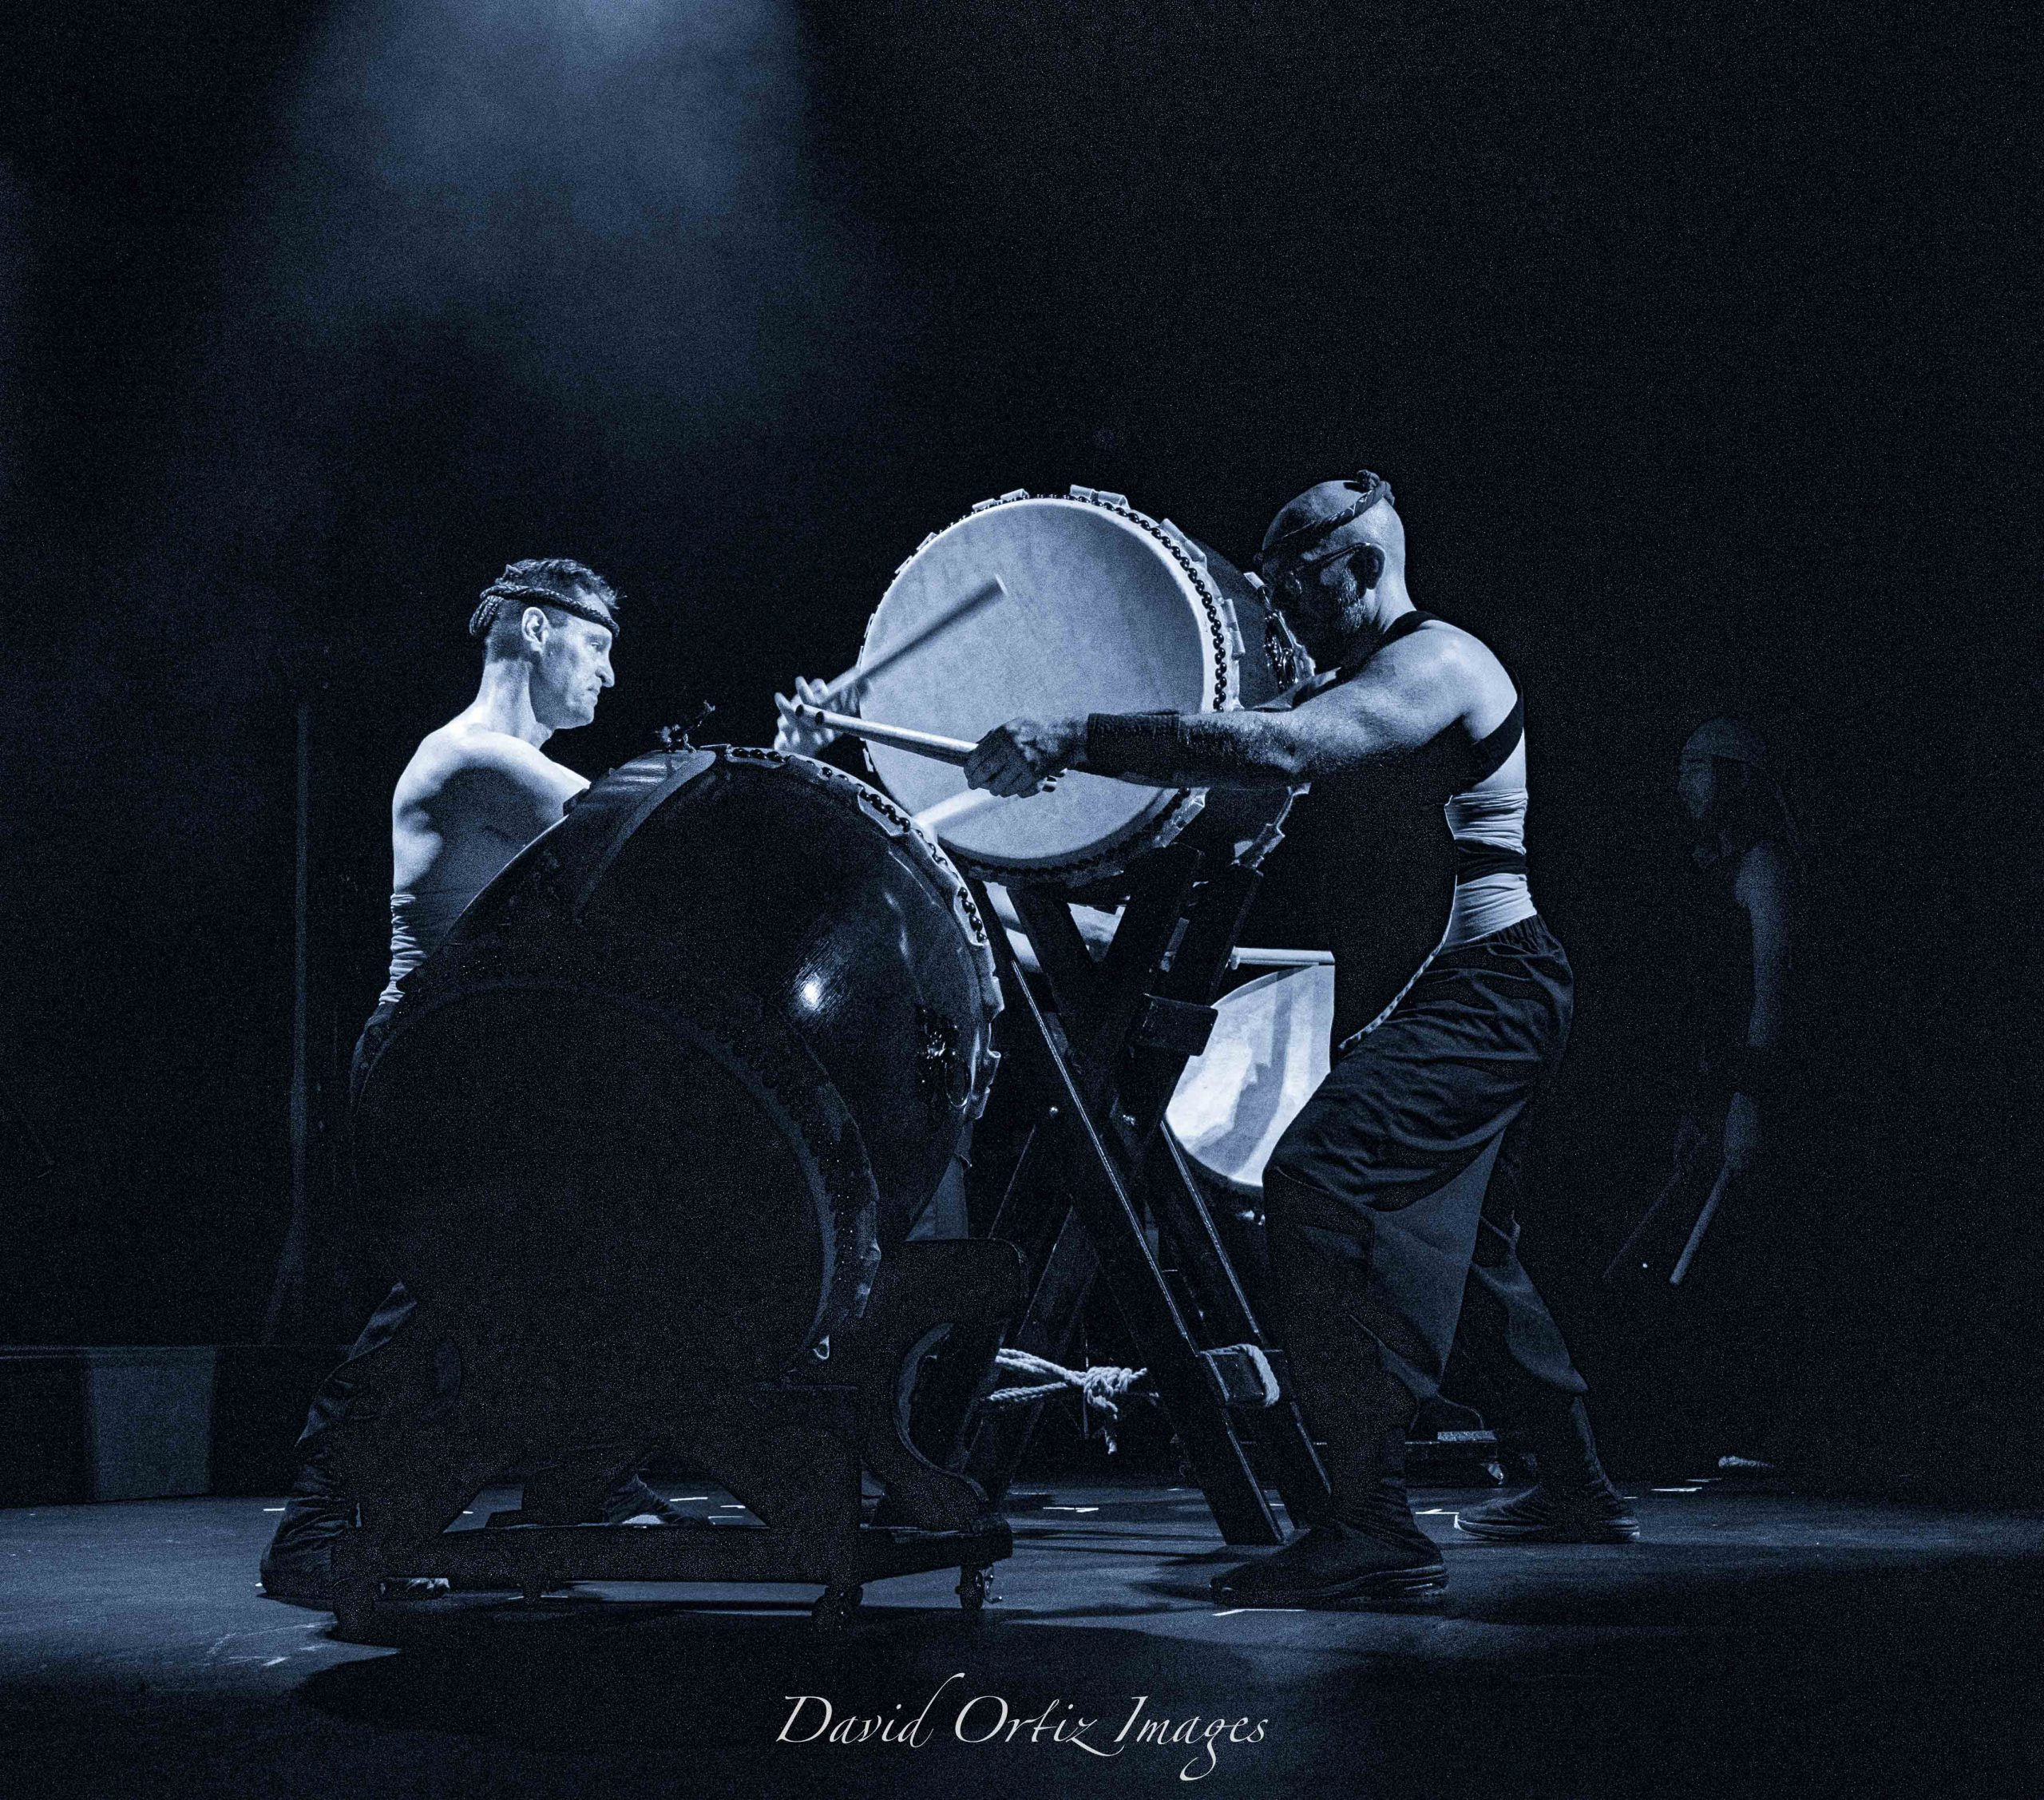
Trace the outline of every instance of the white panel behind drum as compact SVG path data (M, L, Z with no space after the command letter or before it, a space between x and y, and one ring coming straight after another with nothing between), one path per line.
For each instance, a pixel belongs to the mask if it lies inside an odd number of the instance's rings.
M1206 1051L1189 1061L1167 1109L1167 1123L1190 1159L1231 1189L1247 1195L1260 1193L1264 1169L1279 1139L1328 1073L1334 1004L1334 970L1323 965L1267 974L1233 990L1218 1001L1218 1017Z
M1156 537L1131 517L1082 502L1048 498L1006 502L969 516L931 540L897 573L870 623L861 660L870 662L992 577L1000 580L1007 597L974 613L885 670L865 690L860 711L873 720L972 740L1016 716L1061 717L1090 712L1210 708L1217 660L1200 592ZM1073 773L1053 791L978 811L941 830L942 842L965 857L1018 868L1072 862L1121 839L1171 805L1171 793ZM961 791L961 771L887 746L869 745L868 755L878 779L907 810L919 812Z

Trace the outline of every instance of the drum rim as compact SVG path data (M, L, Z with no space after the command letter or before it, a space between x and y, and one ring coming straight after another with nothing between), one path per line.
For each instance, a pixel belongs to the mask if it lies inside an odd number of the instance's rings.
M1233 605L1180 533L1119 498L1089 490L1054 495L1020 490L977 504L925 537L895 569L862 635L858 662L866 662L880 613L908 569L941 537L988 512L1024 504L1050 504L1103 511L1131 524L1158 543L1186 577L1204 614L1210 680L1202 696L1201 712L1228 710L1236 704L1239 691L1238 652L1230 652L1242 636ZM1168 846L1196 818L1205 804L1205 789L1159 789L1157 799L1107 838L1075 856L1008 859L945 846L945 853L980 879L1006 882L1019 878L1059 887L1083 886L1119 874L1135 857ZM864 751L868 766L884 786L869 743Z
M1201 711L1226 710L1238 698L1237 665L1229 653L1230 633L1223 620L1234 613L1233 602L1223 593L1204 562L1204 555L1182 532L1130 504L1125 498L1087 490L1055 494L1017 490L978 504L923 539L914 552L897 565L862 635L860 660L864 662L880 609L907 570L938 540L972 520L1005 508L1033 504L1102 511L1131 524L1159 545L1189 581L1207 616L1208 642L1213 655L1210 701L1203 700Z
M728 764L784 769L867 816L891 838L902 842L919 870L949 905L962 930L978 981L983 1025L979 1062L966 1103L969 1120L982 1116L1000 1058L992 1043L993 1026L1005 1004L989 933L969 882L937 839L885 791L860 777L818 759L765 747L726 744L706 747Z
M606 863L670 803L719 767L753 767L779 770L829 795L832 804L852 807L904 848L912 864L949 909L961 932L977 983L982 1022L978 1061L965 1104L967 1120L976 1120L984 1111L1000 1058L993 1042L994 1026L1005 1004L990 935L969 882L937 839L886 793L858 775L818 759L763 747L714 743L684 749L652 751L608 771L572 802L568 812L517 853L458 917L441 946L406 981L411 983L441 953L465 942L486 942L499 922L484 902L501 883L514 884L528 866L559 858L561 836L602 835ZM700 764L651 807L634 807L608 824L601 815L615 786L664 771L670 775L691 758ZM572 876L564 863L557 863L541 875L569 913L564 884Z

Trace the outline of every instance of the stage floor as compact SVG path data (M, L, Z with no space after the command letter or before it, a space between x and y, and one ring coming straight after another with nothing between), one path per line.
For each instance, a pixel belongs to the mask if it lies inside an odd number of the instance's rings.
M1495 1796L2038 1796L2044 1794L2044 1538L2038 1514L1976 1513L1674 1481L1635 1488L1645 1540L1632 1547L1502 1547L1457 1540L1452 1509L1483 1495L1431 1489L1415 1501L1448 1555L1450 1593L1420 1613L1216 1612L1206 1584L1229 1562L1196 1491L1139 1485L1060 1486L1049 1509L1016 1513L1016 1556L995 1572L998 1603L971 1623L940 1575L876 1584L842 1641L813 1635L806 1589L584 1588L533 1607L472 1596L416 1610L388 1647L335 1643L327 1619L261 1598L255 1569L277 1501L178 1501L0 1512L0 1794L338 1796L627 1794L1086 1794L1199 1791L1481 1799ZM818 1727L831 1714L887 1722L891 1741L921 1715L920 1742L779 1743Z

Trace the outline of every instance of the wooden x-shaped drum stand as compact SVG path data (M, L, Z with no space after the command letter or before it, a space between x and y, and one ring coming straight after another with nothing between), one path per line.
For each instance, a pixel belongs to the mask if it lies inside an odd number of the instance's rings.
M1019 887L1011 895L1041 968L1040 984L1026 979L1001 932L993 934L1007 999L1004 1068L981 1136L1019 1146L1019 1154L976 1159L971 1176L974 1206L994 1205L990 1235L1020 1248L1032 1270L1029 1296L1008 1345L1062 1364L1072 1357L1089 1290L1104 1276L1225 1537L1232 1544L1273 1544L1283 1537L1245 1441L1250 1436L1293 1519L1310 1516L1326 1493L1325 1478L1286 1379L1283 1357L1266 1346L1192 1172L1164 1124L1164 1112L1188 1059L1203 1050L1215 1017L1213 1006L1260 878L1254 853L1213 870L1218 854L1180 843L1147 856L1131 873L1133 892L1104 957L1094 959L1060 893ZM972 1407L970 1395L932 1394L933 1411L961 1417L952 1462L996 1499L1007 1489L1031 1436L1042 1402L998 1410ZM1145 1212L1175 1264L1171 1279L1153 1247Z

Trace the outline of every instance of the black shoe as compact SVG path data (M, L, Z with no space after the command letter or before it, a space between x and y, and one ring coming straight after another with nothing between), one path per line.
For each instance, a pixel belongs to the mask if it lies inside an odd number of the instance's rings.
M1605 1544L1630 1543L1638 1539L1639 1521L1627 1512L1622 1498L1609 1487L1563 1497L1539 1485L1515 1497L1487 1503L1459 1513L1456 1528L1472 1536L1491 1541Z
M331 1574L323 1561L319 1568L278 1566L265 1557L260 1570L262 1588L266 1596L290 1604L327 1612L335 1611L335 1589ZM389 1578L378 1584L378 1602L413 1602L446 1596L452 1590L449 1580L438 1577Z
M1215 1578L1211 1588L1216 1604L1227 1608L1326 1608L1395 1604L1417 1601L1439 1593L1446 1587L1446 1570L1432 1543L1421 1537L1419 1543L1380 1536L1336 1525L1315 1525L1281 1549Z
M326 1612L334 1611L335 1588L331 1571L333 1544L355 1524L354 1509L330 1493L296 1495L291 1498L259 1564L260 1583L266 1597ZM450 1581L440 1576L386 1579L379 1584L378 1600L414 1601L444 1596L451 1591Z
M323 1612L334 1610L331 1559L333 1543L355 1524L354 1509L332 1493L325 1490L295 1494L287 1501L283 1516L260 1560L259 1571L262 1591L271 1598Z

